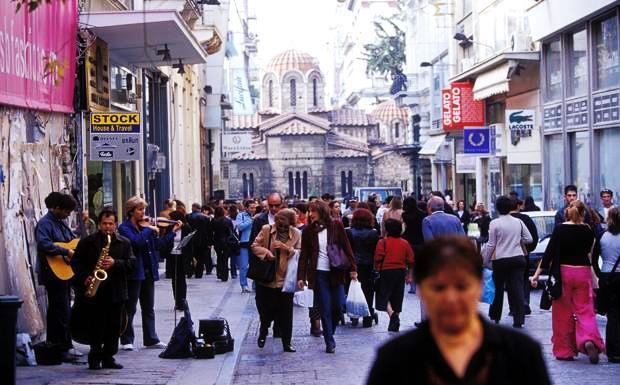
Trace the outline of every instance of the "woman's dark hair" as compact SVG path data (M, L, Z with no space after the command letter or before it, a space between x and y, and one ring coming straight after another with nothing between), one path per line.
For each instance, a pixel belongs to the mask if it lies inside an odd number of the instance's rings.
M308 211L308 204L303 202L300 202L295 205L295 208L301 212L301 213L306 214Z
M418 206L417 205L417 201L414 197L410 196L406 197L403 201L403 210L406 212L416 211Z
M480 281L482 278L482 257L478 252L475 244L465 236L440 236L425 243L416 255L416 260L414 266L414 279L418 284L429 277L448 267L465 268Z
M238 214L238 208L236 204L230 204L228 207L228 213L229 217L233 220L235 220Z
M496 208L500 215L505 215L509 214L512 209L513 209L514 203L509 197L505 196L500 196L496 201L495 206L496 204Z
M58 192L53 191L44 200L45 204L48 209L58 208L62 210L74 210L77 204L75 200L72 196Z
M390 218L392 219L387 219L384 224L386 232L387 232L387 236L391 237L395 237L397 238L401 236L402 230L402 222L398 220L394 219Z
M184 202L180 201L182 200L175 199L174 201L175 201L177 209L180 207L186 208L184 207L186 207L184 203Z
M322 201L318 200L309 203L308 208L309 211L314 211L319 214L318 225L326 226L331 223L332 219L331 218L330 209L327 203Z
M180 221L182 221L184 224L186 219L185 217L180 211L176 210L171 212L170 212L169 216L171 220Z
M608 225L607 229L611 234L616 235L620 233L620 208L616 207L614 207L608 211L607 221L607 225Z
M110 207L104 207L97 217L97 223L101 223L102 219L105 218L113 216L114 218L114 222L117 223L118 221L118 216L117 212Z
M370 207L368 203L366 202L359 202L357 208L358 209L366 209L370 211Z
M460 209L459 207L462 202L463 205L463 210L467 210L467 207L464 200L459 200L457 203L456 207L457 211Z
M525 198L524 205L524 211L538 211L541 209L537 206L536 206L535 202L532 196L528 196Z
M220 218L225 216L225 211L223 207L222 207L219 206L215 208L214 213L214 217L215 219Z
M370 210L363 208L357 208L353 213L351 223L351 227L359 229L363 228L374 229L374 217L370 211Z
M427 202L422 200L417 203L418 208L425 213L427 212L428 206Z

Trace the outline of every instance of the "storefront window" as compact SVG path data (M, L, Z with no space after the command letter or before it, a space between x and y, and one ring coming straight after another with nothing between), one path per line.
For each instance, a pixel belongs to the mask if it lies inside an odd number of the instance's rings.
M561 45L559 39L545 45L544 52L545 58L546 80L546 100L558 100L562 98L562 80L561 57Z
M588 131L571 133L569 137L570 141L571 171L571 180L572 184L576 185L578 189L578 195L580 199L589 204L592 198L591 194L590 175L590 157L589 142L590 136Z
M613 16L595 24L594 26L596 57L597 70L596 73L596 81L597 89L601 89L620 85L620 45L618 29L618 21L617 17Z
M543 207L542 180L542 166L539 164L510 164L508 167L508 172L505 178L505 188L507 192L516 191L521 199L531 196L539 207Z
M618 166L618 148L620 148L620 127L615 127L598 131L598 153L599 171L597 174L599 179L598 187L611 189L614 193L616 204L618 201L617 195L620 193L620 174L617 170Z
M553 135L549 135L545 137L545 148L546 176L547 186L545 204L545 209L558 209L563 203L564 173L564 148L563 139L561 134L557 134Z
M587 93L587 78L588 74L587 67L587 42L586 31L582 30L573 34L568 37L569 57L569 73L570 85L568 90L569 96L581 95Z

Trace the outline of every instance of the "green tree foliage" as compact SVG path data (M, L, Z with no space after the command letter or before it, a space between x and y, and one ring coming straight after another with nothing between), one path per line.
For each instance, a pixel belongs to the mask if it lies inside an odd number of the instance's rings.
M369 75L373 73L384 75L389 74L394 76L402 71L403 64L406 62L405 49L405 32L398 27L395 23L386 17L382 17L380 22L375 21L374 24L377 37L376 43L364 45L363 58L367 63L366 71Z

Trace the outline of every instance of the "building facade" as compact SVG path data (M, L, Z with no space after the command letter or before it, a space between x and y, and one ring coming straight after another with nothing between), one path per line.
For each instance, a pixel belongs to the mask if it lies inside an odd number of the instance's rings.
M534 39L540 42L542 47L542 61L540 66L542 118L542 144L544 152L545 207L556 208L563 204L563 187L568 184L577 185L580 199L594 206L600 205L598 190L608 187L617 194L620 187L620 174L617 170L617 156L615 152L620 145L620 60L619 9L617 1L594 0L586 2L543 0L529 7L528 13Z

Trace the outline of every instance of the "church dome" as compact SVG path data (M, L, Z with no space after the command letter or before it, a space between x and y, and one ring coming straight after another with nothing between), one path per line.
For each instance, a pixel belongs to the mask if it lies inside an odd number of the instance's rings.
M370 114L372 116L376 119L387 125L391 125L394 120L399 120L405 124L407 124L408 120L408 112L409 112L407 107L398 107L393 99L390 99L379 104Z
M310 70L314 69L320 72L320 70L317 59L307 53L291 49L274 56L264 70L267 72L273 72L280 76L291 70L297 70L305 74Z

